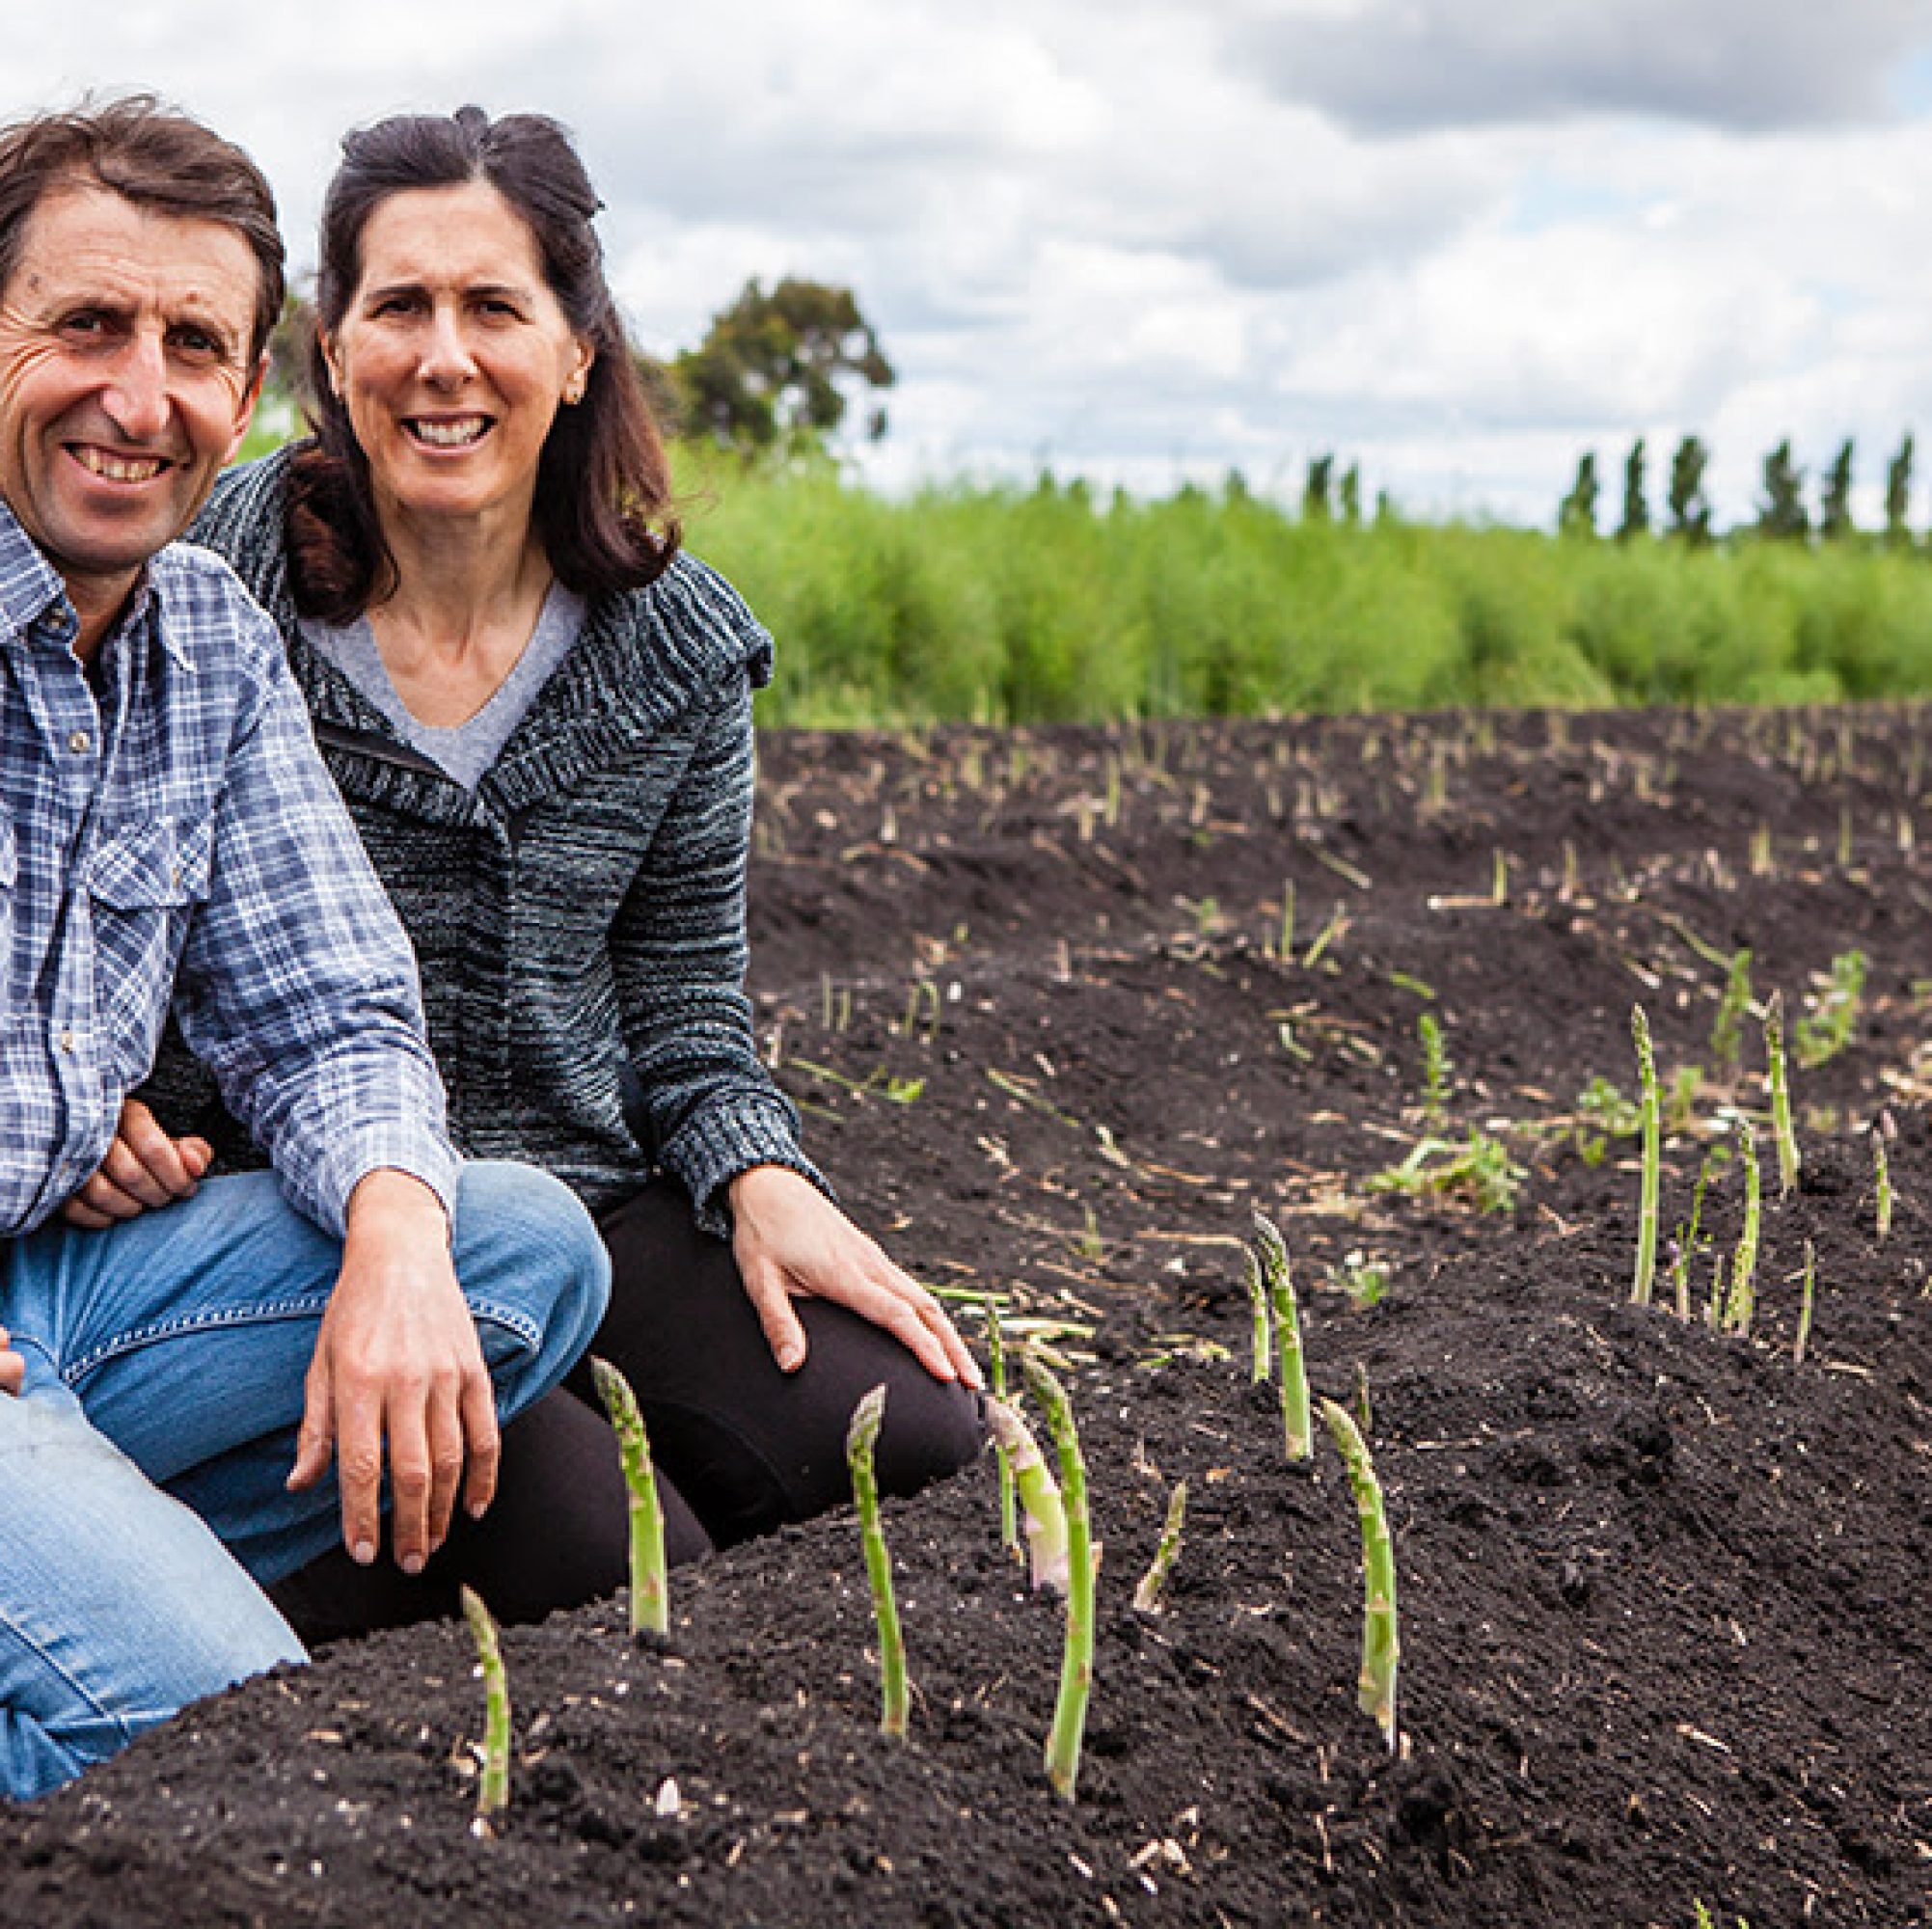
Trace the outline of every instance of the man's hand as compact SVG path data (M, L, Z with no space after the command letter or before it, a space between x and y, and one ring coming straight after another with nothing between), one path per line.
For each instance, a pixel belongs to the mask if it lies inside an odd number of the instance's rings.
M129 1098L123 1101L115 1138L100 1167L60 1209L70 1224L97 1231L193 1195L212 1160L208 1141L193 1134L176 1139L163 1129L143 1101Z
M4 1327L0 1327L0 1393L16 1396L21 1392L24 1380L24 1362L22 1356L11 1347L11 1336Z
M333 1454L338 1465L344 1543L358 1562L371 1563L380 1540L380 1495L387 1450L394 1555L406 1572L415 1573L445 1539L459 1488L469 1513L480 1516L495 1493L500 1443L494 1398L473 1317L455 1279L447 1215L433 1191L408 1174L386 1170L366 1175L350 1198L341 1269L323 1319L307 1382L305 1410L289 1487L303 1489L323 1478Z
M803 1364L807 1342L791 1300L814 1295L848 1307L897 1337L937 1379L982 1386L980 1371L936 1297L903 1271L803 1176L785 1167L764 1165L742 1172L728 1185L734 1219L733 1248L742 1279L780 1370L791 1373Z

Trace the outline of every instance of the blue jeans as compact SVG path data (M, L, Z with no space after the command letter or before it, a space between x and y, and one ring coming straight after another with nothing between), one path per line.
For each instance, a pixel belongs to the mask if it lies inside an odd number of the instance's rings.
M191 1701L304 1651L259 1588L301 1567L339 1538L339 1497L333 1477L302 1494L286 1489L315 1337L340 1264L340 1245L291 1210L269 1173L205 1181L196 1197L102 1233L52 1224L0 1248L0 1318L27 1366L22 1396L0 1396L0 1795L23 1799L56 1786ZM527 1166L472 1162L462 1170L453 1255L505 1419L556 1385L589 1341L608 1300L608 1261L591 1220L564 1186Z

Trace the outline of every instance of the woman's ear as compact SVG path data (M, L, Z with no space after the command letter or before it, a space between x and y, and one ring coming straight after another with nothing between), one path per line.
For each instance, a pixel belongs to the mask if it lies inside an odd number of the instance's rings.
M576 338L577 361L572 372L564 384L562 398L565 404L574 406L583 400L586 392L590 372L596 358L594 345L583 338Z

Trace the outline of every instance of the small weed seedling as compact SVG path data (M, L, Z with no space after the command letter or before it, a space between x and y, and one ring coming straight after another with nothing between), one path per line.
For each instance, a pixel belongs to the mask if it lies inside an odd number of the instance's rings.
M847 1457L859 1524L879 1639L882 1700L881 1732L893 1737L905 1736L908 1725L910 1697L903 1637L894 1596L889 1556L884 1539L873 1453L883 1417L886 1389L882 1383L863 1397L855 1409L847 1436Z
M1821 1066L1849 1046L1857 1026L1868 964L1864 951L1854 950L1834 956L1825 986L1809 1011L1798 1019L1793 1029L1793 1045L1798 1063L1807 1070Z
M1362 1542L1365 1590L1362 1657L1358 1688L1361 1708L1375 1721L1391 1752L1397 1749L1397 1675L1400 1652L1394 1556L1382 1493L1370 1452L1353 1419L1340 1403L1324 1398L1321 1410L1346 1465L1358 1510Z
M1749 948L1740 948L1731 954L1725 987L1710 1034L1710 1047L1719 1077L1734 1077L1740 1066L1744 1019L1751 1008L1752 992L1751 968L1753 954Z
M1440 1024L1431 1013L1419 1014L1417 1025L1422 1056L1423 1081L1423 1108L1425 1119L1432 1128L1442 1128L1447 1123L1451 1070Z
M1419 1141L1400 1165L1371 1177L1365 1183L1371 1192L1396 1191L1414 1196L1426 1194L1467 1197L1483 1212L1509 1212L1514 1209L1523 1173L1501 1141L1472 1127L1462 1142L1428 1136Z
M476 1644L485 1691L486 1710L481 1770L478 1780L476 1830L480 1834L495 1834L494 1819L507 1807L511 1720L507 1683L496 1624L480 1597L466 1585L459 1589L462 1610Z
M1600 1164L1607 1154L1611 1140L1633 1136L1641 1129L1643 1118L1641 1107L1624 1097L1619 1088L1599 1073L1577 1096L1574 1106L1575 1120L1573 1134L1576 1149L1585 1165L1592 1168Z
M665 1637L668 1632L667 1577L664 1520L646 1431L633 1390L624 1375L611 1364L594 1356L590 1362L594 1381L618 1440L623 1474L629 1497L630 1633Z
M1048 1368L1029 1349L1024 1364L1026 1386L1043 1410L1058 1455L1067 1526L1069 1573L1066 1602L1066 1631L1060 1685L1046 1752L1046 1768L1052 1786L1065 1801L1074 1801L1093 1671L1096 1559L1092 1539L1085 1467L1068 1396Z

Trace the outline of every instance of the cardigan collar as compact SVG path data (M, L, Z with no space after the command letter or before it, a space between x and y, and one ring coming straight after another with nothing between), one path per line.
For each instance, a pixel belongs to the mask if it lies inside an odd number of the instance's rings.
M772 677L772 639L728 584L698 560L681 552L659 579L642 590L593 597L579 639L541 690L474 795L410 754L381 712L300 636L285 540L287 471L294 449L288 448L226 475L189 538L219 550L274 619L321 737L352 751L374 751L382 739L404 756L360 755L340 779L346 793L436 822L482 822L513 815L575 787L583 778L622 760L690 708L712 698L741 675L759 688Z

